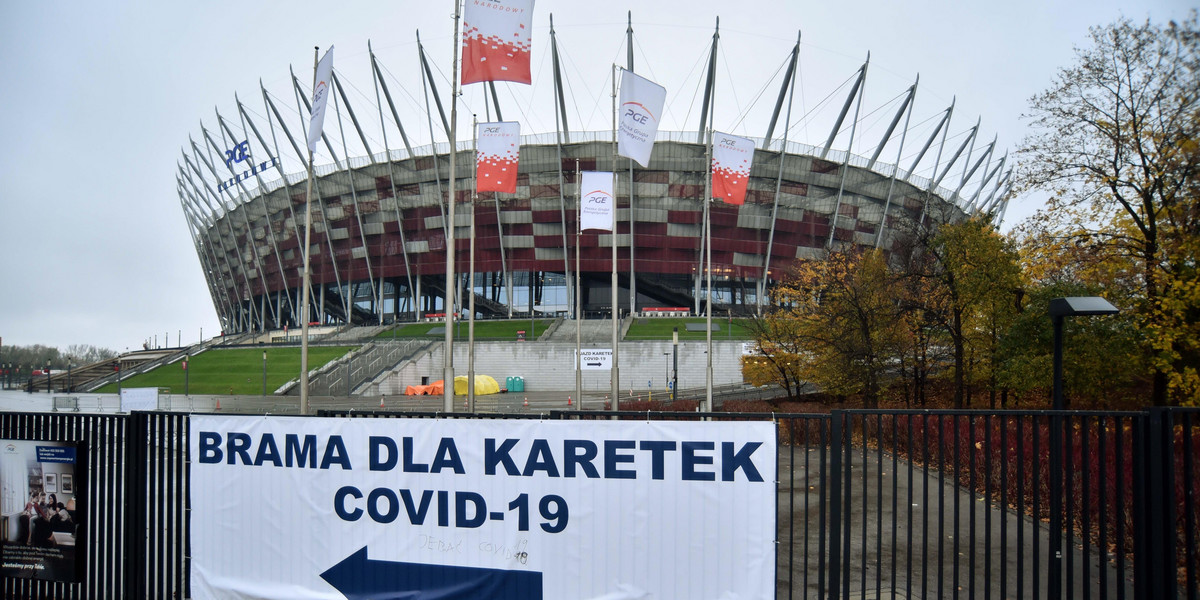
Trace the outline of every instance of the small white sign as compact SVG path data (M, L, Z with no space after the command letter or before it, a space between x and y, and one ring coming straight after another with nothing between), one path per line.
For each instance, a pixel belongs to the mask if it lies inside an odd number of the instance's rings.
M153 387L149 388L123 388L120 393L121 407L121 412L144 411L150 411L157 410L158 406L158 388Z
M612 355L613 353L611 349L582 349L580 352L580 370L612 370Z

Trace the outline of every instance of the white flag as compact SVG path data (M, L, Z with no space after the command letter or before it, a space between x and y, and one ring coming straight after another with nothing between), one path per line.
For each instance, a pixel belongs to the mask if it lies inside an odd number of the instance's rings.
M643 167L647 167L662 113L665 97L665 88L630 71L623 70L620 85L620 96L618 138L618 154L633 159Z
M308 148L310 153L315 152L316 145L321 138L325 110L330 90L332 70L333 46L331 46L319 62L316 69L309 128L308 133Z
M581 173L580 225L582 230L596 229L612 231L615 219L615 198L613 192L613 180L614 176L612 172L596 172L586 171Z

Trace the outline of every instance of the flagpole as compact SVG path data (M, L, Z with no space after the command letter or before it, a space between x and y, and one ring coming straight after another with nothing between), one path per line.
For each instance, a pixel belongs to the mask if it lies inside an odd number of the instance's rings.
M635 219L634 161L631 157L628 161L628 168L630 184L629 205L629 221L630 247L629 251L630 263L629 275L630 283L630 301L631 315L636 311L637 297L635 244ZM626 40L627 52L627 68L630 72L634 72L634 65L632 44L633 40L632 20L631 11L627 11L627 36Z
M457 101L459 86L459 26L461 2L456 0L454 14L452 85L450 128L449 181L448 198L446 256L445 299L444 305L445 317L443 395L443 411L453 412L454 383L453 336L456 285L455 280L455 251L456 247L455 222L456 147Z
M706 267L706 339L707 349L706 356L707 360L706 373L706 396L705 405L701 412L712 412L713 394L713 357L712 334L712 270L711 216L710 212L711 198L712 163L712 130L711 123L707 131L706 154L706 170L704 199L704 226L706 253L705 259Z
M619 362L618 339L619 332L618 317L617 240L617 208L616 204L617 192L616 180L617 156L617 66L613 63L612 76L612 98L613 148L612 157L613 199L611 229L611 263L612 269L611 273L612 331L612 361L611 378L612 410L619 411Z
M305 238L304 247L302 297L301 356L300 393L300 414L305 415L309 413L309 385L308 358L309 336L309 301L311 293L310 267L311 261L310 253L311 241L311 203L313 172L313 151L310 146L307 159L307 179L305 199ZM316 74L318 63L319 47L314 46L313 88L316 86Z
M581 353L581 311L580 286L581 282L580 267L581 209L583 204L581 195L579 201L580 210L577 210L577 227L575 243L575 284L574 303L576 326L575 378L575 384L577 403L577 409L582 410L583 401L582 396ZM575 178L582 188L581 178L579 170L579 159L575 159Z
M468 373L467 388L468 392L467 405L468 413L476 413L475 398L475 298L474 281L476 228L475 209L478 187L478 156L476 156L474 175L476 180L473 184L470 219L470 238L468 287L469 301L468 324ZM478 125L477 118L473 115L473 147L478 154Z
M713 296L712 279L712 247L711 224L712 180L713 124L715 112L715 77L713 77L711 87L709 91L712 109L708 115L706 150L706 168L704 202L704 219L706 278L706 360L706 398L703 412L713 412L713 378L712 311ZM710 73L715 73L715 60L716 38L714 34L714 53L710 59L712 63Z

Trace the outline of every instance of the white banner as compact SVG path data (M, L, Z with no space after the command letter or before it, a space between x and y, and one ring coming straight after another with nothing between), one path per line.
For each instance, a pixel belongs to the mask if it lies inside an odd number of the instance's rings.
M613 231L616 211L615 206L613 172L599 172L585 171L581 173L580 190L581 195L580 208L580 223L581 231L596 229Z
M191 589L192 598L336 599L386 597L501 600L654 598L771 599L775 598L776 432L771 422L583 421L329 418L193 415L189 437Z
M332 71L333 47L332 44L325 54L320 60L316 68L308 135L308 148L310 153L315 152L316 146L322 135L324 114L331 88L330 90Z
M520 124L516 122L494 122L492 123L478 123L477 128L477 164L476 168L477 192L491 191L515 194L516 190L520 143Z
M662 113L665 99L665 88L628 70L622 70L620 87L618 133L618 154L633 159L643 167L647 167Z
M581 370L598 370L611 371L612 367L612 355L613 353L611 349L581 349L579 352L580 359L579 361Z

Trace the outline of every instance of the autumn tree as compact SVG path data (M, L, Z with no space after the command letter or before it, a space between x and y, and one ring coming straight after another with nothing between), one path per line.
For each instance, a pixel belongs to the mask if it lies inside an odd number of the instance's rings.
M774 302L781 307L763 321L778 324L771 328L761 327L762 331L775 334L786 333L786 338L762 338L758 340L766 355L782 356L790 365L786 372L814 385L823 392L837 396L861 395L866 406L877 406L886 375L897 353L898 336L905 330L898 322L900 315L893 287L894 279L883 253L873 250L853 249L831 253L826 260L800 261L782 285L775 290ZM769 352L769 348L787 348L787 353Z
M1200 215L1196 180L1200 162L1200 33L1195 12L1188 19L1163 26L1124 19L1090 31L1090 45L1076 49L1076 63L1060 70L1050 88L1030 99L1030 115L1033 131L1021 144L1019 180L1026 189L1049 192L1047 206L1033 218L1057 243L1095 246L1101 254L1119 256L1135 265L1137 294L1124 309L1134 311L1144 335L1141 344L1151 370L1153 404L1196 403L1200 395L1200 334L1200 283L1197 268Z
M747 327L757 344L757 353L742 357L743 379L749 384L758 386L777 385L785 392L788 400L796 399L804 383L800 378L799 372L800 342L795 321L789 318L786 311L776 310L767 313L748 322Z
M1137 346L1139 337L1134 317L1127 312L1115 315L1068 320L1065 327L1064 388L1070 408L1116 409L1139 406L1138 395L1145 392L1145 365ZM1027 291L1021 311L1015 314L1007 335L1001 341L1002 365L998 375L1001 385L1021 396L1027 402L1032 401L1044 406L1049 403L1052 387L1053 327L1045 311L1051 298L1096 295L1098 288L1076 282L1059 280L1034 283Z
M1001 378L1004 386L1027 398L1038 398L1045 404L1051 392L1052 347L1052 322L1046 313L1051 298L1077 296L1103 296L1118 306L1134 306L1141 296L1140 268L1108 244L1096 243L1086 235L1064 236L1061 231L1048 229L1045 220L1035 219L1021 223L1012 234L1019 253L1025 290L1019 310L1004 346L1005 362ZM1074 407L1106 408L1136 406L1139 393L1143 400L1151 378L1146 356L1139 348L1142 343L1136 313L1127 310L1113 316L1070 319L1065 323L1064 384L1069 404Z
M1001 356L1001 339L1011 322L1021 291L1020 273L1016 252L986 219L973 218L930 227L925 224L914 225L907 247L903 249L903 274L914 281L907 285L920 293L909 298L907 312L920 314L921 322L932 324L941 341L951 352L954 407L963 408L969 404L969 390L972 384L987 386L993 406L998 387Z

